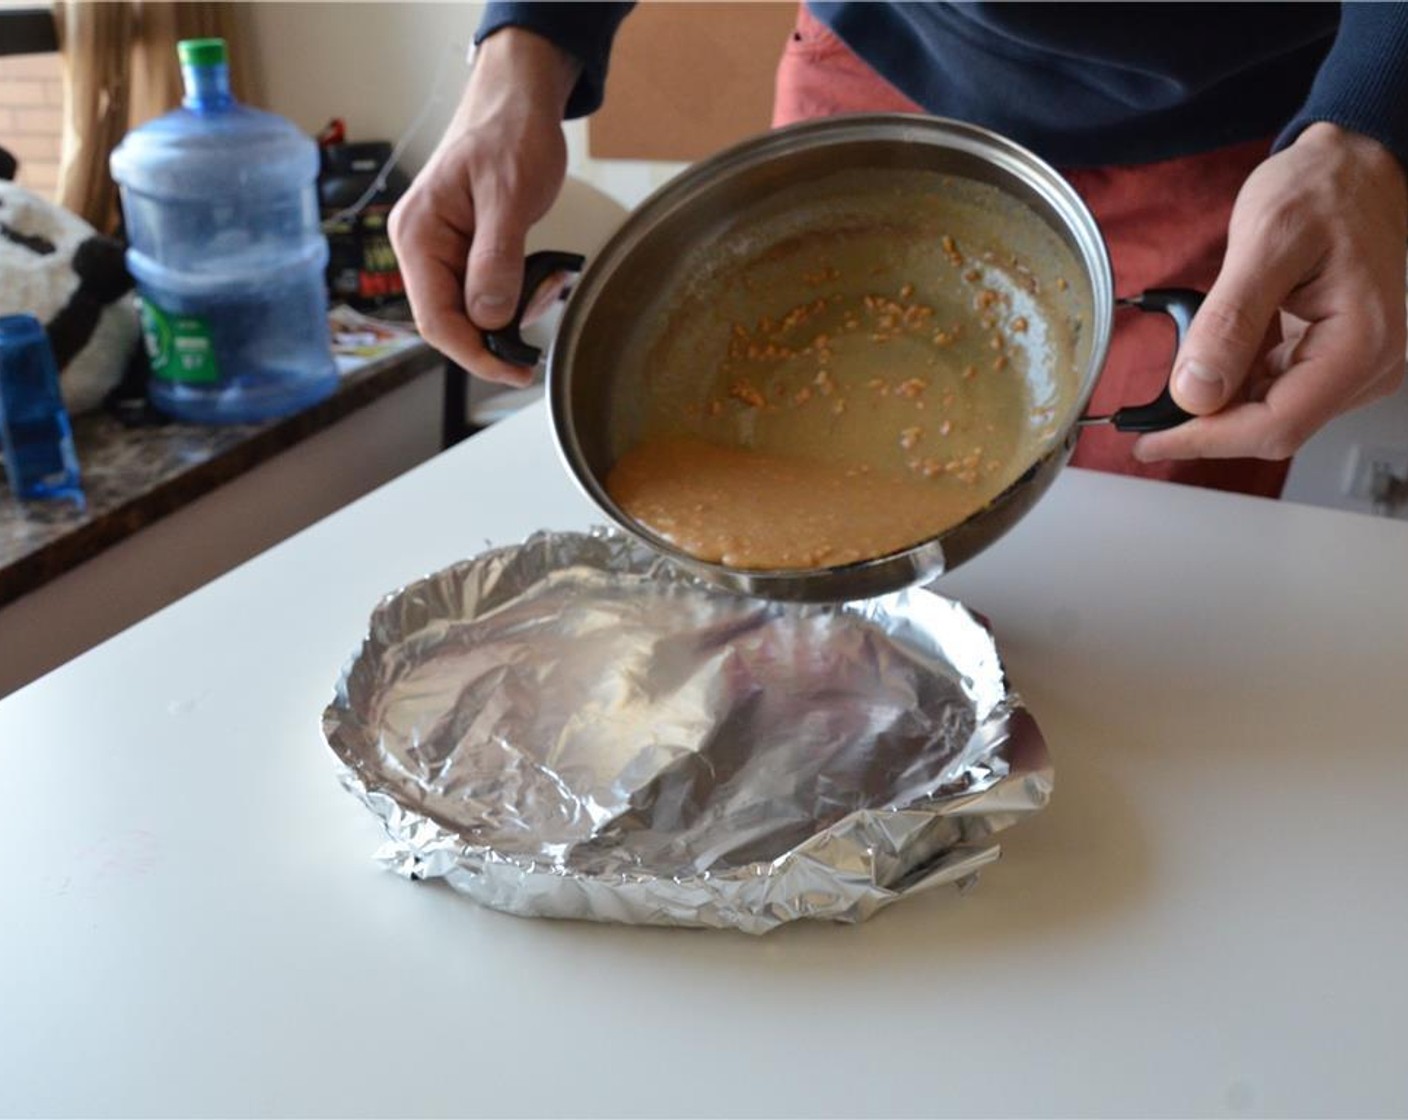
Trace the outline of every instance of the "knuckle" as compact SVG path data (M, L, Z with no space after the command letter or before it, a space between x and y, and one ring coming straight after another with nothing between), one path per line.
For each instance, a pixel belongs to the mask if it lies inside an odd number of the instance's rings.
M449 341L445 314L436 312L426 312L413 309L413 316L418 332L425 341L438 348Z
M413 315L418 332L423 340L435 349L442 349L446 342L444 334L436 321L421 315Z
M1313 433L1314 426L1306 422L1282 417L1274 420L1264 433L1257 451L1257 457L1277 461L1289 459L1297 453Z
M1358 343L1368 355L1375 357L1385 356L1394 345L1395 334L1401 335L1401 329L1396 331L1396 316L1392 315L1382 304L1374 300L1363 300L1359 308Z
M416 235L423 217L424 208L418 194L412 190L395 203L387 219L388 234L394 246L407 244Z
M1365 399L1370 400L1379 400L1395 395L1405 382L1405 376L1408 372L1408 363L1400 356L1385 365L1382 374L1371 382L1365 391Z
M485 240L476 239L471 248L470 258L479 264L492 266L521 263L521 254L509 243L503 239Z
M1363 398L1363 403L1366 403L1383 400L1395 394L1402 382L1402 377L1395 378L1389 377L1374 382L1368 389Z
M395 203L388 217L388 232L393 241L399 238L404 229L410 196L405 196Z
M1236 344L1257 339L1261 332L1253 323L1245 308L1236 303L1220 300L1216 301L1209 299L1198 311L1196 321L1200 329L1212 342Z
M1258 457L1267 460L1281 461L1293 457L1305 441L1289 432L1278 432L1270 435L1263 440Z
M1367 298L1360 301L1357 308L1353 343L1345 348L1344 362L1347 367L1365 370L1365 380L1397 380L1405 360L1405 349L1408 345L1408 334L1403 315L1395 303L1386 307L1382 302Z
M1401 366L1408 355L1408 322L1403 315L1390 313L1386 319L1384 344L1388 354L1388 359L1394 366Z
M1398 391L1408 379L1408 360L1400 353L1394 357L1388 368L1387 374L1382 383L1385 395L1390 395Z
M1266 201L1255 213L1247 231L1259 244L1279 246L1324 230L1326 226L1326 215L1322 206L1311 203L1301 196L1279 195Z

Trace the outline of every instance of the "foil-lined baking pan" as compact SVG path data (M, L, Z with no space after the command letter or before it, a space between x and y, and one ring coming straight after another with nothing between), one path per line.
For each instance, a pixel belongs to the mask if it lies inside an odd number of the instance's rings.
M368 636L341 676L322 723L345 786L382 820L388 837L377 858L410 879L441 878L485 905L519 915L738 929L758 934L799 918L859 922L899 898L942 883L964 883L999 854L993 834L1046 805L1054 780L1045 745L1032 718L1009 688L990 631L960 604L921 588L844 604L797 605L744 597L708 586L624 535L601 529L590 534L545 532L445 569L385 597L372 614Z

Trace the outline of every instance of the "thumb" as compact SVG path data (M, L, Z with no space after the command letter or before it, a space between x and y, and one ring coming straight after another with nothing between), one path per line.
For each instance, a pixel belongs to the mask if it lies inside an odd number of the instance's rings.
M1176 358L1170 388L1175 402L1186 411L1198 415L1215 413L1232 400L1248 375L1280 305L1301 278L1293 260L1278 248L1267 247L1255 236L1237 237L1234 226L1220 273L1195 316Z
M509 322L519 301L523 278L527 222L519 208L490 194L485 198L476 198L476 223L468 256L465 280L465 306L473 323L482 329L498 329Z

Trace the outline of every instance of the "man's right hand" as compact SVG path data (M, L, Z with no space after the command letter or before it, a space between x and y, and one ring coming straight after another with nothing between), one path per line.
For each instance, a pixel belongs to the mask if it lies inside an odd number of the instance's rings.
M481 331L502 327L511 320L520 295L527 230L547 213L563 184L566 168L566 147L561 125L563 111L581 65L536 33L506 27L481 43L463 99L433 155L390 215L389 231L419 332L427 342L476 376L513 385L526 385L533 371L505 363L486 351Z

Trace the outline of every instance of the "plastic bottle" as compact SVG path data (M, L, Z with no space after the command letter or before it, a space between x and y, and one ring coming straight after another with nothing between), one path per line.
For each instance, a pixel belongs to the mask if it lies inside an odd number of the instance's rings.
M26 313L0 317L0 453L11 488L19 499L65 498L84 503L69 416L61 396L55 359L43 327L35 317Z
M337 370L330 351L324 273L329 249L320 228L316 184L319 162L316 144L281 117L241 105L231 96L224 40L197 39L178 44L186 93L181 107L130 132L111 156L112 174L120 186L128 240L127 264L138 285L147 350L152 364L151 398L161 410L180 419L203 423L249 422L287 414L329 395L337 385Z

